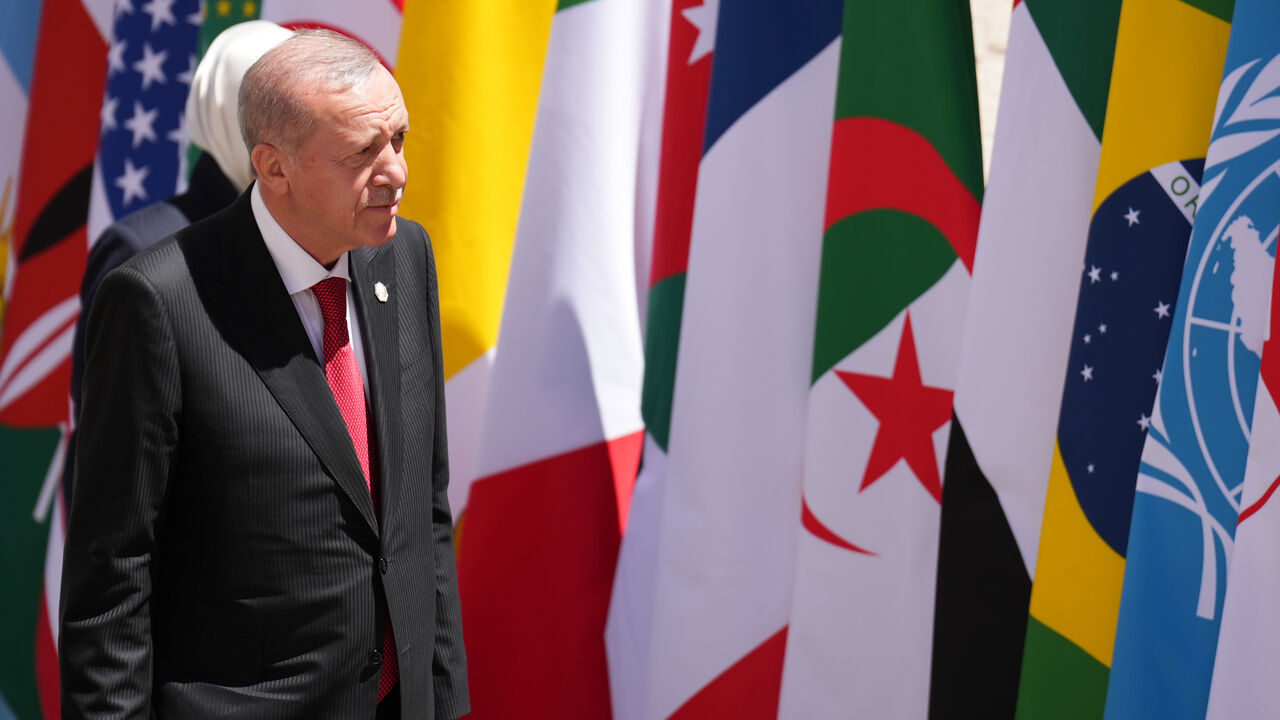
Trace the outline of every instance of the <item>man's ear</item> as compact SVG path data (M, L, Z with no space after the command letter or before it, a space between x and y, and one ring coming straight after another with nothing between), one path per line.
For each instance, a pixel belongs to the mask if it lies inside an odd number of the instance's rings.
M251 150L250 159L258 179L266 188L277 194L282 194L287 191L289 184L289 160L280 148L267 143L260 143Z

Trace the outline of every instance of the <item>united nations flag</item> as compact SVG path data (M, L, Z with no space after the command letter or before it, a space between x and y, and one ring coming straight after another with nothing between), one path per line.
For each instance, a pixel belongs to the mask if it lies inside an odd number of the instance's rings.
M1173 318L1173 326L1137 483L1107 717L1204 717L1242 495L1263 342L1267 334L1277 230L1280 218L1280 56L1274 28L1280 26L1280 9L1272 2L1239 1L1236 8L1196 220Z

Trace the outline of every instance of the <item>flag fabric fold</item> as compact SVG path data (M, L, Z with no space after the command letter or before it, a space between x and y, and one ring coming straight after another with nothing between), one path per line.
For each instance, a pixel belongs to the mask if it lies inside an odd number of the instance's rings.
M1011 717L1017 701L1031 585L1035 570L1053 444L1094 187L1120 4L1119 0L1083 4L1053 0L1029 0L1013 6L990 173L984 197L963 343L958 363L951 434L944 477L930 699L930 717L945 718L963 714L986 717Z
M637 0L561 0L552 20L498 341L481 418L475 480L470 487L459 548L459 576L474 718L608 718L611 706L605 660L604 626L618 548L644 433L639 411L643 362L636 261L638 238L652 223L652 210L637 199L653 195L645 164L648 112L662 77L667 6Z
M25 90L26 99L6 106L6 113L25 105L26 117L18 166L2 168L15 174L2 180L9 187L0 229L12 245L5 281L6 303L0 334L0 445L3 449L7 503L0 524L8 538L4 571L14 582L7 593L14 611L5 613L5 656L0 666L0 696L13 712L28 717L57 718L59 710L56 650L62 508L57 486L63 441L70 415L68 397L72 336L79 309L78 289L88 246L85 228L107 57L103 10L110 3L73 0L43 0L1 31L5 60Z
M967 0L939 0L909 10L897 5L848 0L844 4L841 50L809 382L800 518L795 518L797 553L779 717L923 717L927 714L942 478L959 344L974 258L982 192L982 173L974 58Z
M1195 211L1218 70L1210 68L1225 51L1225 25L1195 6L1176 0L1127 0L1120 10L1099 164L1083 263L1076 264L1078 296L1065 372L1028 623L1017 717L1101 717L1107 692L1138 460L1151 419L1160 366L1170 329L1168 310L1176 294Z
M802 461L804 412L812 348L812 329L839 51L841 3L830 0L790 4L758 1L721 4L712 23L707 13L715 2L688 8L681 14L699 29L689 59L705 49L713 55L685 274L680 279L680 250L669 264L655 257L654 278L677 278L679 328L654 326L675 319L663 313L659 284L655 284L649 311L651 343L660 333L679 334L671 375L669 424L664 428L661 398L645 407L658 421L652 425L636 508L648 513L632 517L612 601L614 610L633 608L614 621L639 624L645 634L638 658L623 655L638 648L610 641L615 697L632 699L627 718L776 718L790 604ZM652 552L653 561L628 563L627 551Z
M449 497L459 541L465 534L465 512L471 483L475 478L481 424L495 356L550 31L556 0L504 0L479 3L411 3L405 12L396 73L413 125L405 140L405 155L413 174L402 204L402 213L422 223L431 235L440 279L440 301L449 434L450 476Z
M1251 440L1225 597L1208 704L1207 720L1222 720L1246 717L1264 717L1280 704L1280 692L1269 671L1280 658L1274 639L1280 635L1280 626L1272 602L1280 588L1280 575L1273 556L1280 539L1280 518L1274 498L1280 483L1280 378L1280 349L1274 344L1280 337L1280 296L1273 275L1269 338L1263 346L1260 374L1251 427ZM1239 7L1250 4L1240 0L1235 20L1265 18L1267 11L1256 8L1249 14L1242 14ZM1251 49L1276 56L1268 38L1249 38L1257 43Z
M1273 171L1275 151L1262 131L1276 123L1267 103L1258 100L1277 85L1244 37L1231 26L1235 54L1225 52L1230 8L1225 8L1213 31L1226 56L1226 73L1214 67L1211 98L1202 116L1211 128L1202 187L1179 292L1173 308L1165 306L1172 328L1137 480L1106 717L1205 717L1236 521L1239 516L1263 341L1266 337L1274 252L1273 234L1279 222L1280 182Z
M1275 550L1280 544L1280 505L1274 500L1280 481L1280 351L1280 284L1275 283L1273 270L1267 338L1263 344L1243 484L1239 492L1239 510L1229 568L1206 716L1207 720L1268 716L1280 705L1280 689L1269 672L1280 663L1280 649L1275 641L1280 631L1273 601L1280 589L1280 569L1275 560ZM1271 181L1280 163L1280 111L1261 102L1280 86L1280 41L1270 29L1280 27L1280 6L1257 0L1237 0L1220 92L1210 162L1218 160L1220 150L1229 166L1221 172L1250 175L1260 171L1267 177L1252 193L1265 193L1260 204L1247 200L1260 215L1249 215L1254 228L1275 226L1280 189ZM1265 267L1262 256L1255 257Z
M1206 717L1210 720L1266 716L1280 706L1280 690L1268 671L1280 662L1275 638L1280 636L1280 626L1273 608L1275 595L1280 591L1280 572L1275 561L1275 549L1280 543L1280 518L1275 496L1280 479L1280 348L1275 347L1280 334L1280 287L1272 276L1268 338L1261 348L1260 373L1250 431L1250 442L1227 581ZM1216 147L1243 159L1273 163L1280 150L1280 113L1259 106L1263 91L1280 86L1280 43L1268 29L1280 26L1280 7L1255 0L1237 0L1226 61L1211 159ZM1267 218L1250 217L1255 226L1275 221L1273 204L1280 201L1271 188L1264 211ZM1236 172L1234 157L1227 172Z
M711 71L718 6L717 0L676 0L671 7L666 79L663 104L651 258L647 291L641 413L646 430L641 466L635 480L625 533L620 549L605 634L612 703L616 720L633 720L642 717L650 662L650 637L652 630L652 588L656 564L656 532L665 475L675 371L687 272L688 254Z

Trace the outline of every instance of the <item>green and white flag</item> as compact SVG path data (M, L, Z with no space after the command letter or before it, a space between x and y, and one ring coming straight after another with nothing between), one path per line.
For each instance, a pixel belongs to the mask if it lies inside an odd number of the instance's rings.
M802 502L794 588L779 717L923 718L927 711L942 482L958 354L977 236L982 178L974 61L968 0L934 0L914 5L846 0L808 405Z

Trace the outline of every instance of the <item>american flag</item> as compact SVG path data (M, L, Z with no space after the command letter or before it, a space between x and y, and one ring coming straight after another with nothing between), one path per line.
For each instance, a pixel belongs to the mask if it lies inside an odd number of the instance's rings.
M90 216L90 239L95 239L102 229L115 219L184 190L189 140L184 112L188 90L196 62L197 44L202 17L199 0L146 0L117 0L112 38L108 52L108 75L101 113L98 175L106 202L99 196Z

